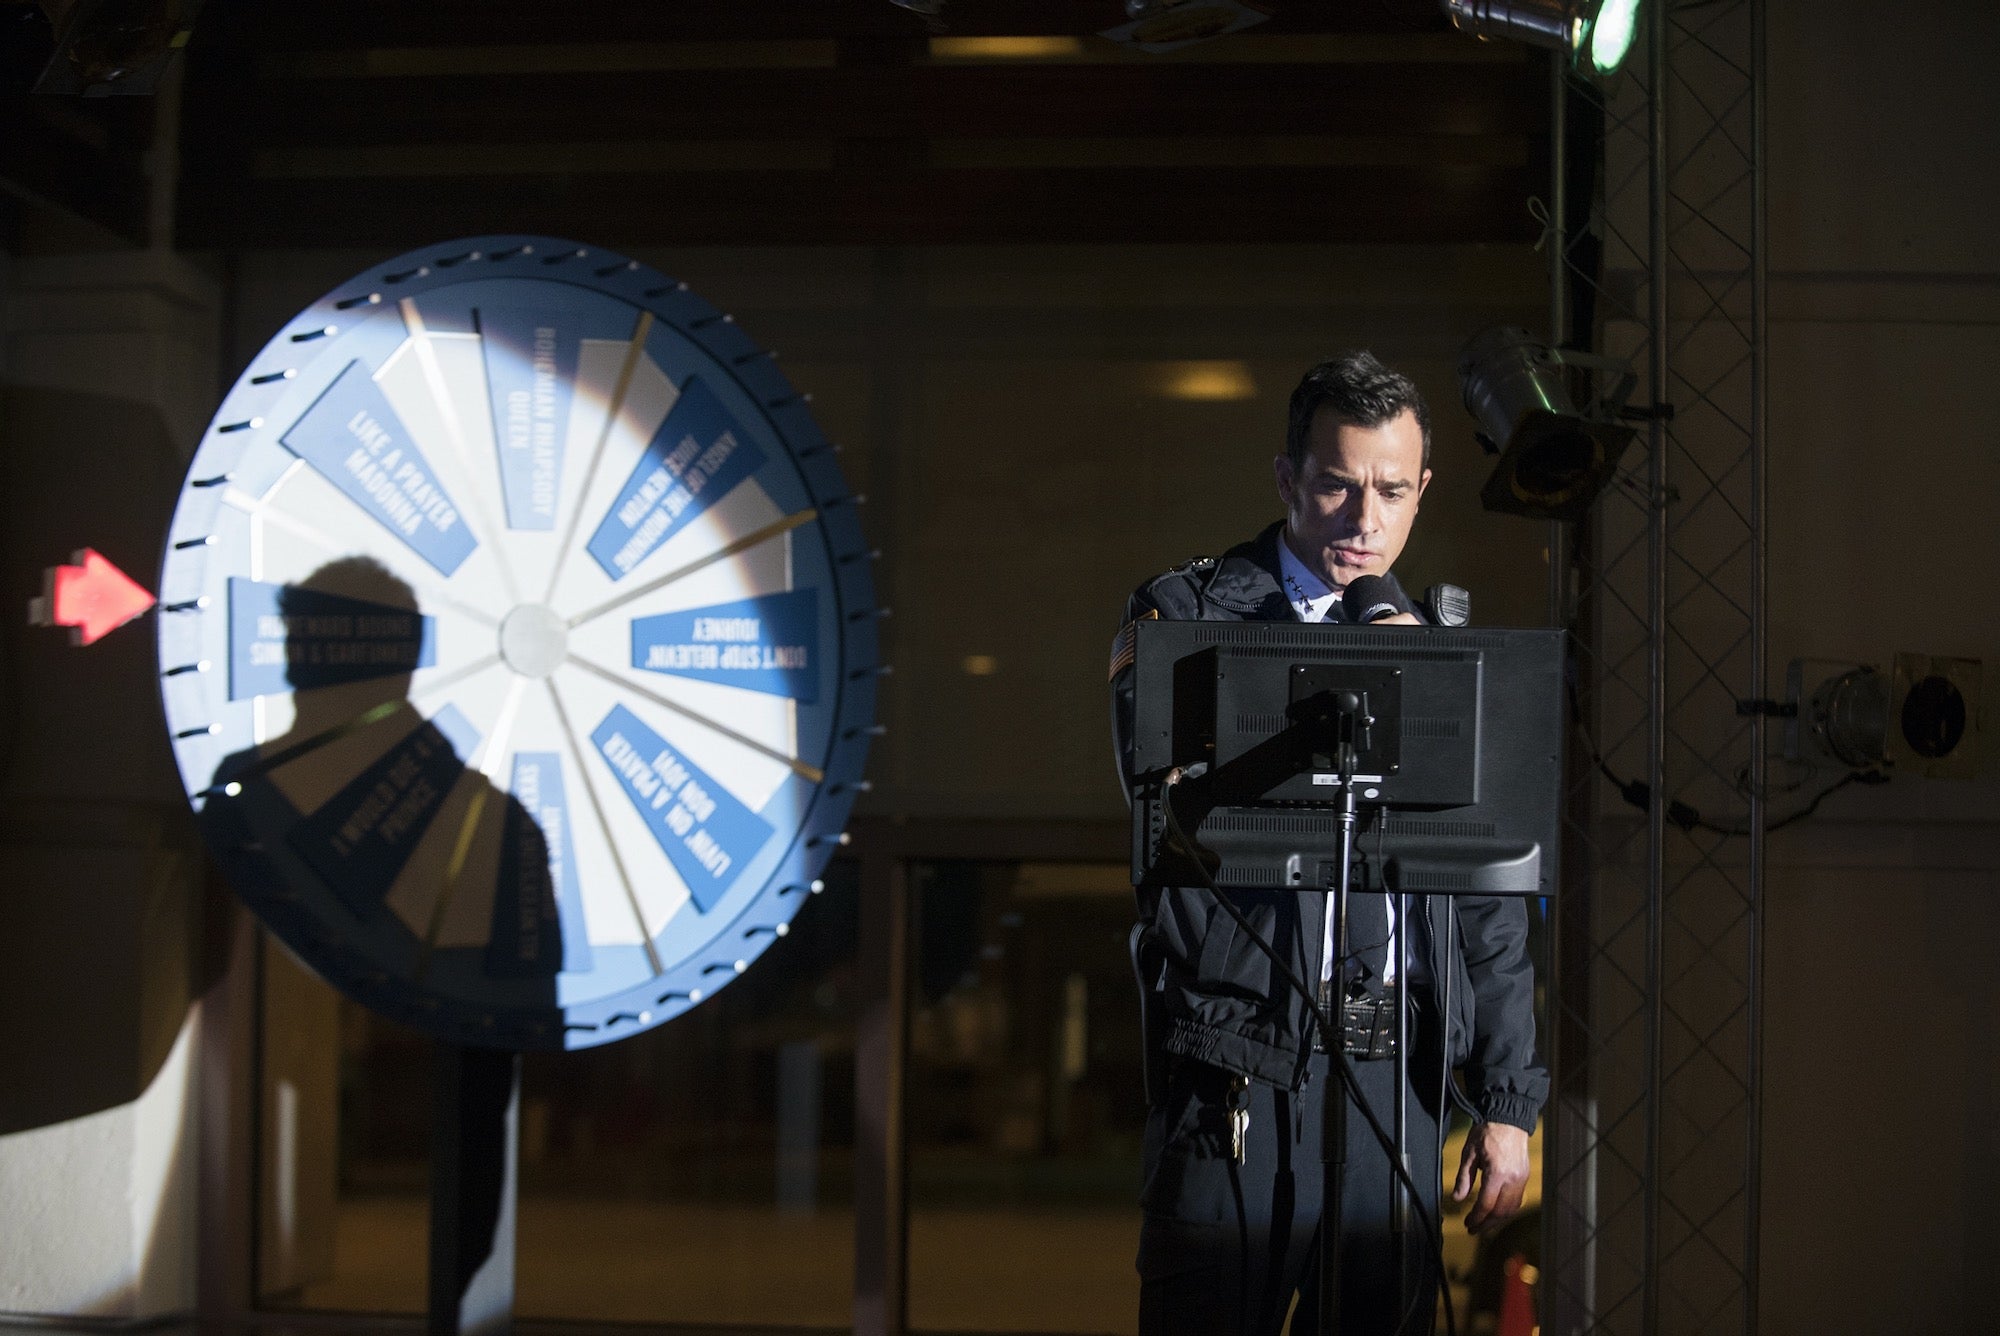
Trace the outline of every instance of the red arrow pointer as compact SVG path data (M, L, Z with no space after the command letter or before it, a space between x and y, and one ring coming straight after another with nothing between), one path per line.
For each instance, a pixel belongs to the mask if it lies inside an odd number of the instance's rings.
M75 564L46 568L44 596L29 601L29 623L34 625L71 627L74 644L89 645L150 609L157 602L154 596L96 551L87 547L74 554Z

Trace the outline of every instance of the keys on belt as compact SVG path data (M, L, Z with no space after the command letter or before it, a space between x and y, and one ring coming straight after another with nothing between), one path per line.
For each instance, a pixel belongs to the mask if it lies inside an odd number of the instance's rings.
M1231 1078L1228 1104L1232 1143L1232 1157L1239 1166L1246 1162L1246 1146L1249 1127L1249 1078L1238 1075Z
M1344 1001L1341 1011L1341 1032L1343 1052L1355 1061L1392 1058L1396 1051L1397 1018L1400 993L1392 987L1380 995L1364 994ZM1315 1049L1327 1052L1325 1027L1316 1027Z

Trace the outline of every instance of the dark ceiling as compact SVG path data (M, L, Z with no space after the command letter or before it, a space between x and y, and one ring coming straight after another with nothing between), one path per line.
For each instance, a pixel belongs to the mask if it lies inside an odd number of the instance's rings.
M341 245L389 248L445 236L507 231L586 235L606 245L1089 242L1513 242L1535 237L1526 202L1547 180L1548 65L1520 48L1483 45L1451 32L1435 0L1276 3L1268 23L1167 55L1146 55L1093 35L1124 20L1118 0L947 0L943 29L882 0L208 0L186 54L175 244L187 249ZM147 98L56 99L15 93L4 115L21 133L0 136L0 175L135 238L145 230L144 151L155 105Z

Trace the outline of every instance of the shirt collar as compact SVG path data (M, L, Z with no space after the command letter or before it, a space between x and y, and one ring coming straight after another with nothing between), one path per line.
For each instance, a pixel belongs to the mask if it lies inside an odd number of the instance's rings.
M1311 569L1296 555L1281 531L1277 538L1281 579L1286 597L1301 621L1344 620L1340 603L1342 591L1329 585L1321 575Z

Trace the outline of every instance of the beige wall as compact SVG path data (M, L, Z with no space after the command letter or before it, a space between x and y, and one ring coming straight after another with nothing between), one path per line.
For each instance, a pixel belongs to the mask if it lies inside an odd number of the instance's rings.
M71 648L63 632L24 626L17 601L4 621L6 718L0 736L0 1116L0 1314L79 1315L131 1321L187 1311L194 1301L195 1112L193 995L199 991L197 925L202 866L169 759L157 703L151 621L125 628L88 649ZM0 496L0 563L14 598L40 588L42 568L89 544L150 586L181 468L205 424L214 381L215 294L206 277L174 255L136 251L102 251L16 255L0 269L0 438L9 484Z
M1769 82L1771 641L1774 670L1794 655L1885 662L1898 649L1983 658L1990 700L2000 682L2000 552L1992 518L2000 501L2000 267L1991 241L2000 185L1993 127L2000 119L2000 11L1975 0L1884 8L1855 1L1832 6L1771 5ZM1990 1272L2000 1241L1990 1200L1990 1168L2000 1157L2000 770L1989 756L1976 783L1899 778L1889 788L1839 794L1816 820L1772 840L1768 894L1763 1310L1766 1332L1991 1330Z

